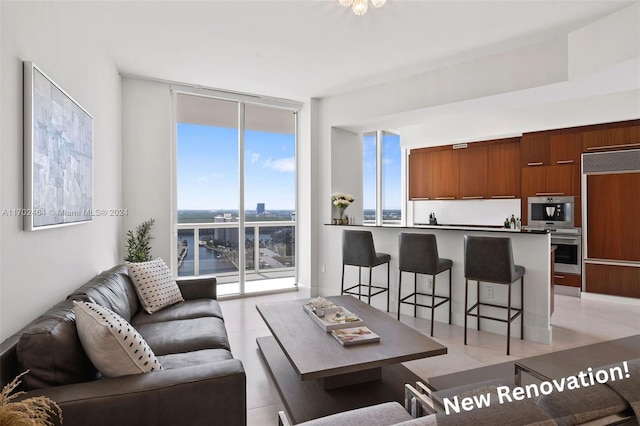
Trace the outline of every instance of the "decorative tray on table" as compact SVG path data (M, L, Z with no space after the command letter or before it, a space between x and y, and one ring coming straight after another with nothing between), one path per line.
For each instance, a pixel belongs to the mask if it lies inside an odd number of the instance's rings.
M303 305L304 310L316 324L320 326L325 332L330 332L333 330L360 326L364 326L366 324L360 318L343 307L334 305L330 302L323 304L318 302L314 303L315 299L308 303Z

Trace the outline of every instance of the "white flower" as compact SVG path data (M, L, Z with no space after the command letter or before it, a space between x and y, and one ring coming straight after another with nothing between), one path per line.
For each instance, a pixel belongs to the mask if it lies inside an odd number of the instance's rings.
M349 194L337 192L332 194L332 198L333 204L337 207L341 209L346 209L354 200L354 198Z

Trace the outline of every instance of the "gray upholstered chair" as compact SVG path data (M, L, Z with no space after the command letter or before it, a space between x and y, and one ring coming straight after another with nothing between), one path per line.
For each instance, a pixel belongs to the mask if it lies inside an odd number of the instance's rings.
M524 325L524 278L525 268L514 264L511 238L464 236L465 288L464 344L467 345L467 316L473 316L477 318L477 329L480 330L480 319L489 319L507 323L507 356L510 352L511 322L520 316L520 338L523 339ZM488 282L508 286L508 298L506 306L489 303L480 302L480 282ZM506 319L493 316L480 315L480 306L490 306L496 308L503 308L507 310ZM520 279L521 287L520 308L512 307L511 294L512 284ZM469 280L477 281L476 303L469 308L468 304L468 286Z
M342 277L341 294L346 294L357 295L360 300L363 296L367 297L369 305L372 297L387 291L387 313L389 310L389 269L390 255L385 253L376 253L373 238L371 231L343 230L342 251L343 258L342 269ZM387 283L386 287L376 285L372 285L372 268L387 263ZM345 288L345 266L358 266L358 284ZM369 277L368 284L362 284L362 267L367 267L369 270ZM363 288L367 288L369 293L363 293ZM372 294L372 289L377 290Z
M416 318L418 306L431 309L431 335L433 337L435 308L449 302L449 324L451 324L451 271L453 262L449 259L439 258L436 236L432 234L399 233L399 252L398 309L397 318L400 319L401 303L413 305ZM436 275L449 270L449 289L448 296L436 296ZM414 291L402 298L402 272L414 273ZM432 288L430 293L419 292L417 286L417 274L424 274L432 276ZM430 296L431 300L429 304L418 303L418 296ZM413 298L413 301L407 300Z

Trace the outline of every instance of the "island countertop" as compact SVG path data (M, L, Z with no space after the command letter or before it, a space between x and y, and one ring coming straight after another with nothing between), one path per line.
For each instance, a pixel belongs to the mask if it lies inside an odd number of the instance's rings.
M402 229L406 229L410 230L415 229L453 230L456 231L479 231L488 232L511 233L526 235L528 234L533 235L546 234L550 232L547 230L530 230L505 228L502 226L476 225L441 224L435 225L424 224L404 225L392 225L388 224L384 225L362 224L342 224L344 225L324 224L327 226L345 227L364 228L381 228Z

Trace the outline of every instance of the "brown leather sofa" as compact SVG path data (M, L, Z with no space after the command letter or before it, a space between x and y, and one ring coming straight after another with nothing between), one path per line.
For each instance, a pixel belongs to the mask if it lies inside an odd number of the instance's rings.
M222 312L216 298L216 278L177 280L185 301L151 314L142 310L125 265L120 265L98 275L0 345L0 378L2 387L23 370L30 369L30 373L23 377L22 390L27 391L25 397L45 395L57 402L62 409L64 426L85 425L155 425L159 426L188 425L246 425L246 377L242 363L231 354ZM164 369L156 372L103 379L85 354L77 334L73 306L74 299L93 302L112 310L131 323L154 351Z

